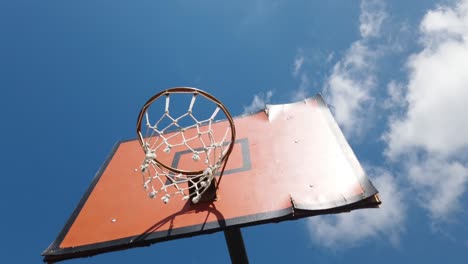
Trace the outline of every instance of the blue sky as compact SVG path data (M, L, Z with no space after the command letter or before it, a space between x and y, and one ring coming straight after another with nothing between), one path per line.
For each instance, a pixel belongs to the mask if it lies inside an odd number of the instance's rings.
M192 86L206 90L222 100L235 116L260 108L266 103L287 103L321 92L333 108L335 117L373 182L380 191L383 202L382 208L242 229L251 263L313 262L318 263L396 263L463 263L468 251L467 203L468 167L468 121L464 100L468 97L468 0L420 1L263 1L169 1L163 4L152 1L0 1L0 115L2 122L1 160L3 180L0 204L3 213L0 228L4 238L0 241L3 263L41 263L40 254L55 238L115 143L122 139L134 138L135 122L140 107L154 93L173 86ZM152 261L177 263L228 262L223 233L155 244L151 247L127 250L68 262L73 263L138 263Z

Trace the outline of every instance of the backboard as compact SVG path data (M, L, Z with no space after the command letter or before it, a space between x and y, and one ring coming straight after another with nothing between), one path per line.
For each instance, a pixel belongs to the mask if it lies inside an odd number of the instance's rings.
M280 105L268 105L264 111L234 118L237 135L233 150L218 188L216 201L195 204L181 199L172 199L167 205L149 197L142 187L141 174L137 171L145 155L136 139L118 142L54 242L43 253L44 261L58 261L147 245L164 241L220 231L231 228L278 222L317 215L346 212L356 209L377 207L380 203L376 190L369 180L320 95L296 103ZM165 157L168 164L187 162L192 157L183 151L174 151ZM222 121L214 125L222 125Z

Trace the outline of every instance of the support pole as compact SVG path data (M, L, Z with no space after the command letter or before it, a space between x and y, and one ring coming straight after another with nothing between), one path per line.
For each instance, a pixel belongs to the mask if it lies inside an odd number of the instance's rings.
M245 247L240 228L230 228L225 230L224 229L224 233L226 242L229 252L232 264L247 264L249 263L248 258Z

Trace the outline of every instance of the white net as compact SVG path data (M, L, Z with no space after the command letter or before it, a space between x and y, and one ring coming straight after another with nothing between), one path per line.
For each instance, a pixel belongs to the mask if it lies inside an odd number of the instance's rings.
M199 202L202 196L208 189L219 170L224 164L232 148L233 135L232 118L222 104L214 98L205 96L204 92L197 91L189 93L185 90L181 92L169 92L146 105L140 114L139 127L139 136L145 154L145 158L140 168L143 179L143 185L150 198L159 198L167 204L174 195L181 195L183 200L187 200L191 198L193 203ZM189 106L180 112L179 102L189 95ZM174 99L177 110L170 109ZM216 122L227 118L230 122ZM214 108L213 112L206 112L209 108Z

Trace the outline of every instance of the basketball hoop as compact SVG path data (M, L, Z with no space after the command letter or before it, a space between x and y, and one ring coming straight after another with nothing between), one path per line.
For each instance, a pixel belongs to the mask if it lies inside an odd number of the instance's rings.
M143 185L150 198L156 198L159 194L163 203L168 203L172 196L180 194L183 200L191 199L192 203L198 203L207 192L213 192L210 199L215 198L216 184L213 180L216 174L223 174L226 162L233 149L236 136L234 122L231 115L227 109L218 99L206 92L195 88L187 87L174 87L158 93L148 100L142 108L139 114L137 124L137 136L146 157L139 168L143 177ZM179 104L184 102L184 98L188 106L181 113ZM205 118L199 118L207 113L214 106L214 110ZM176 109L171 109L171 105L176 102ZM228 122L216 122L227 118Z

